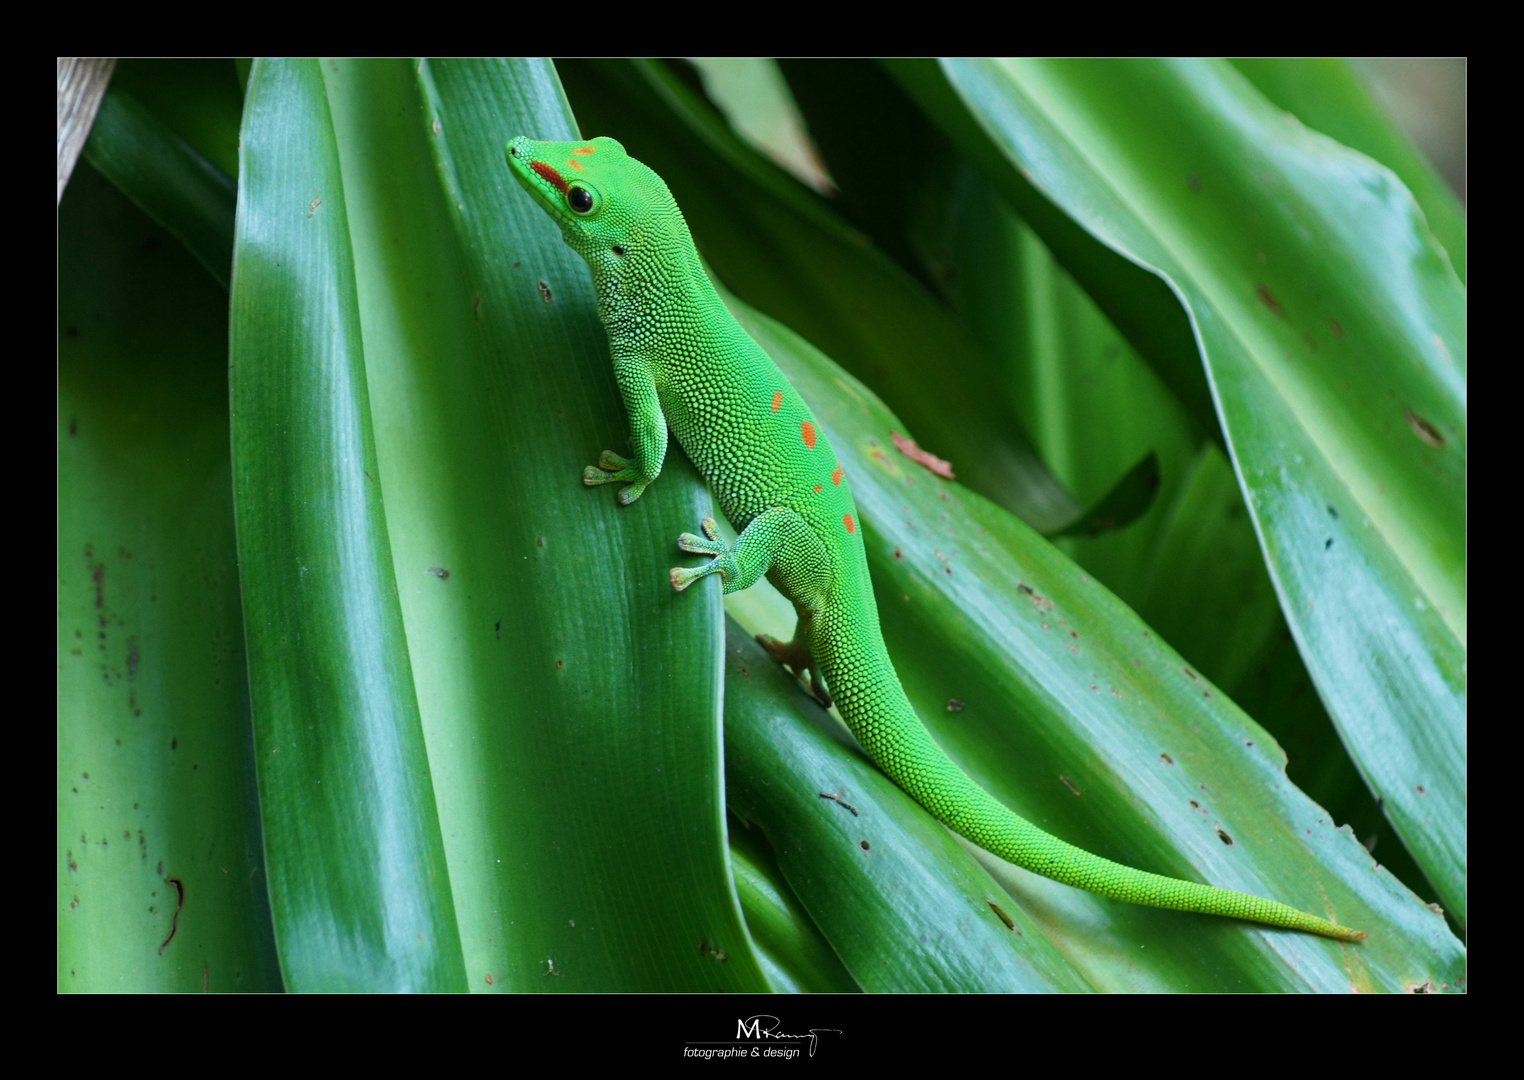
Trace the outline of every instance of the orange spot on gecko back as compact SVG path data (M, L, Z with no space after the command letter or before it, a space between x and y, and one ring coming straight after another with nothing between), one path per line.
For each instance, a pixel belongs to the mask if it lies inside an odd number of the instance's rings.
M803 441L807 448L814 448L817 440L817 433L814 425L808 420L801 421L801 426Z
M770 408L772 412L776 412L780 409L782 400L782 394L780 390L774 392L771 400L771 404Z
M832 471L831 476L834 485L840 486L844 473L843 469L839 465Z
M579 155L589 155L595 153L596 147L592 145L587 145L573 149L571 153Z
M812 491L816 493L821 492L823 485L818 484L813 487Z
M569 186L567 182L553 166L542 162L531 162L531 169L562 193L566 193Z
M855 533L855 523L852 515L849 513L844 515L843 519L846 530L849 534Z

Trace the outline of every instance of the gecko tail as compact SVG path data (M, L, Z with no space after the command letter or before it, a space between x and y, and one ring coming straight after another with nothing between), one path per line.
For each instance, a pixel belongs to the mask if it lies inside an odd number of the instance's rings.
M1368 934L1266 898L1146 872L1107 860L1054 837L1009 809L969 778L929 736L890 669L889 679L864 680L864 693L837 693L837 706L853 733L883 771L933 816L978 846L1015 865L1054 880L1109 898L1156 907L1232 917L1346 941L1364 940Z

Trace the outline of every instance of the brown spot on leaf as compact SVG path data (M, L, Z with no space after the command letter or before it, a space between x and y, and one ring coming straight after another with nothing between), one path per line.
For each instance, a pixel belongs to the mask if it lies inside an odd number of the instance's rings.
M993 901L987 899L987 903L1009 930L1015 931L1016 927L1010 916L997 904Z
M1283 314L1281 306L1265 285L1261 284L1256 286L1256 295L1264 306L1274 314L1278 316Z
M164 951L173 939L177 931L178 916L184 905L185 895L185 889L183 883L178 878L165 878L166 883L174 886L177 896L177 901L175 911L172 917L171 927L168 935L159 948L159 955L163 955Z
M1408 408L1404 408L1404 415L1410 427L1418 437L1431 446L1437 448L1442 448L1445 443L1444 435L1431 423Z

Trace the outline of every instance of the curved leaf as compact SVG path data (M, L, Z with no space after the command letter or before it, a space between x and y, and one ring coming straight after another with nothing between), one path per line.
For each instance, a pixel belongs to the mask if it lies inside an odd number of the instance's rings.
M229 463L226 294L184 250L87 165L76 169L59 208L58 543L58 990L91 992L278 991L282 986L271 928L254 774Z
M661 482L630 508L580 483L580 472L604 448L624 448L629 432L586 267L506 170L504 147L518 133L574 139L576 130L548 63L340 62L324 69L344 167L369 382L391 547L467 971L472 989L566 991L765 990L741 916L727 861L720 749L722 614L718 599L674 595L667 580L678 535L710 512L710 497L680 453L671 454Z
M1463 985L1465 952L1438 915L1372 861L1356 840L1287 781L1276 742L1180 658L1105 589L1010 514L894 453L886 434L900 423L871 393L793 333L733 300L732 310L816 411L854 487L886 642L917 713L948 753L1004 803L1063 838L1124 864L1264 895L1369 931L1370 939L1355 946L1208 916L1186 915L1100 899L977 854L1032 926L1012 946L1041 971L1040 949L1056 946L1089 985L1102 989L1400 989ZM862 900L822 876L791 870L791 857L843 863L839 809L817 794L851 782L850 802L871 784L788 745L800 736L782 728L763 741L738 730L728 710L729 730L761 779L750 783L728 756L731 785L736 813L750 817L749 799L794 800L785 838L768 833L790 883L860 983L866 977L850 958L848 933ZM748 630L788 636L793 626L754 588L730 598L731 610ZM949 871L937 869L925 887L943 888ZM913 946L900 965L926 961Z
M1466 281L1466 217L1458 198L1438 172L1385 115L1349 62L1335 58L1233 58L1232 65L1275 105L1296 115L1301 122L1392 169L1412 194L1423 211L1430 230L1445 247L1461 282Z
M727 660L727 795L733 813L764 831L786 878L857 983L870 992L1044 992L1084 990L1087 984L959 842L879 771L839 724L823 714L748 634L733 624ZM996 909L1017 921L1008 929Z
M113 86L107 90L84 150L88 159L147 213L182 241L222 286L227 288L231 268L236 189L234 181L200 154L121 87Z
M859 988L789 886L761 832L730 815L729 843L732 869L739 898L760 961L774 991L803 992L855 992Z
M246 637L272 909L286 983L294 990L456 990L465 988L459 938L391 559L373 439L343 182L321 73L315 61L261 62L251 74L243 133L230 331L235 492Z
M1465 922L1464 291L1410 196L1390 172L1306 129L1271 107L1227 64L959 62L896 68L926 107L958 130L960 139L1117 322L1140 328L1150 355L1189 396L1184 345L1167 321L1140 307L1160 300L1143 282L1153 275L1178 297L1199 340L1210 387L1283 609L1314 681L1373 791L1445 902Z

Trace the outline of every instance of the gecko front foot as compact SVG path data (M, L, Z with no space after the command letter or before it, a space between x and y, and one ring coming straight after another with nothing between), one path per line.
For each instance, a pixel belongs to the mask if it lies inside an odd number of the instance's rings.
M828 689L808 646L798 639L785 643L769 635L760 634L755 638L777 662L791 669L797 676L808 672L812 694L822 707L829 709L833 702Z
M703 566L695 568L674 567L670 571L669 576L673 589L680 592L697 579L712 573L720 573L722 582L729 582L736 572L732 550L722 539L714 518L704 518L700 524L705 536L701 537L687 532L680 535L678 545L681 550L693 553L716 556Z
M623 505L628 505L637 500L651 481L643 478L633 461L606 449L600 455L597 465L586 467L583 472L583 483L588 486L596 486L609 483L626 482L627 486L618 491L617 499Z

